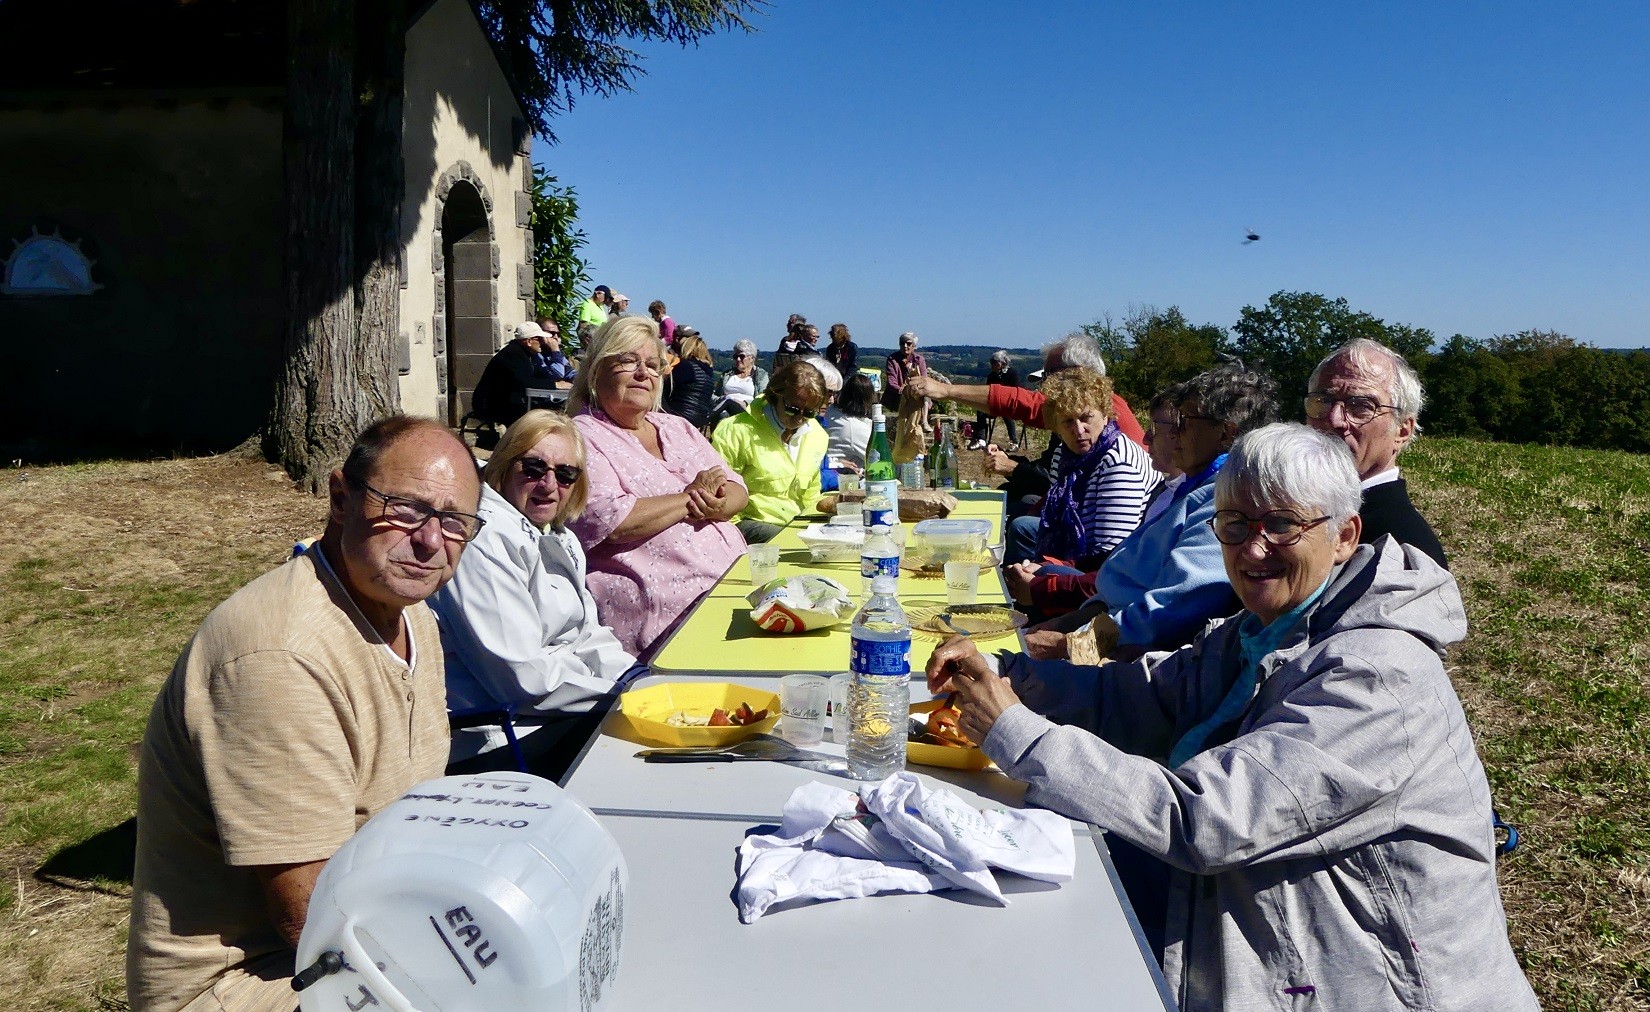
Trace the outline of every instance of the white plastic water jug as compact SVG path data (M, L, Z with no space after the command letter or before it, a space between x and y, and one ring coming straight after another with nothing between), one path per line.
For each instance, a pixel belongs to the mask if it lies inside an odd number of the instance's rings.
M418 785L366 823L325 865L313 894L297 954L302 1012L460 1012L464 1010L593 1010L603 1008L616 977L623 937L627 870L615 839L583 805L550 781L518 772L434 779Z

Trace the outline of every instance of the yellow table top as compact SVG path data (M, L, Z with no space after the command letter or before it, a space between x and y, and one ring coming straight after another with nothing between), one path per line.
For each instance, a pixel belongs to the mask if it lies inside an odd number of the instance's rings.
M659 674L723 673L731 676L776 677L795 672L833 673L847 670L850 641L848 622L831 629L798 634L771 634L758 629L749 618L749 566L741 557L698 605L649 664ZM780 547L780 576L811 572L836 578L858 596L861 582L857 562L813 563L797 534L808 522L800 519L781 532L772 543ZM950 517L992 520L994 538L1001 538L1004 496L996 491L973 490L958 493L959 507ZM904 607L945 604L944 580L901 574L898 594ZM930 655L943 638L918 631L913 634L911 663L914 677L919 677ZM982 570L978 598L982 603L1008 601L997 569L988 574ZM1015 632L979 640L982 649L1013 648L1018 641Z

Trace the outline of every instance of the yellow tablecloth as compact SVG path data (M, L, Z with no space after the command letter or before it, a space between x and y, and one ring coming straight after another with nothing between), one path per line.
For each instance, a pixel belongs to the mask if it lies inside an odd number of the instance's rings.
M749 620L747 596L752 590L747 560L740 557L651 660L652 671L663 674L723 673L732 676L775 677L794 672L833 673L847 670L850 640L847 622L832 629L799 634L772 634L760 630ZM814 564L798 535L809 521L798 519L771 542L780 547L780 576L811 571L836 578L858 596L861 576L856 562ZM986 519L992 523L992 543L1001 543L1004 496L996 491L973 490L955 493L960 505L951 518ZM903 606L945 604L944 580L901 574L898 591ZM940 638L918 632L912 636L912 675L918 678ZM978 599L983 602L1007 601L997 570L982 571ZM982 649L1014 648L1018 640L1013 632L979 641Z

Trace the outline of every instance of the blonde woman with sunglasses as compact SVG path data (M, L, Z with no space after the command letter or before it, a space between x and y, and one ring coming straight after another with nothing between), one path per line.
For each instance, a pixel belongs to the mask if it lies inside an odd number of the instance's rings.
M481 532L471 543L453 580L431 600L442 630L449 711L518 706L517 734L533 772L553 780L560 776L587 734L596 703L625 680L637 661L599 620L596 604L586 586L586 558L579 542L566 525L582 513L588 497L584 440L569 418L546 410L530 410L509 427L482 473ZM455 729L449 758L454 772L469 773L508 767L512 761L501 725Z
M715 430L711 444L749 489L749 501L734 520L748 543L770 541L785 525L803 512L818 511L821 494L821 467L830 439L817 419L828 403L828 390L822 372L804 359L791 361L776 372L763 395L756 397L746 411L722 421Z

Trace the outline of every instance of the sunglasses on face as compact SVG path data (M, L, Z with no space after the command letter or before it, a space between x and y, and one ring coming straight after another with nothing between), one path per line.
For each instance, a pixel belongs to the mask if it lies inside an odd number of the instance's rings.
M582 474L582 469L576 465L562 464L552 465L539 457L525 456L518 459L518 463L523 474L527 479L534 481L541 480L553 471L558 484L564 487L570 486L576 482Z
M792 417L800 417L806 419L816 419L819 413L817 410L807 409L784 400L776 398L774 403L779 410Z

